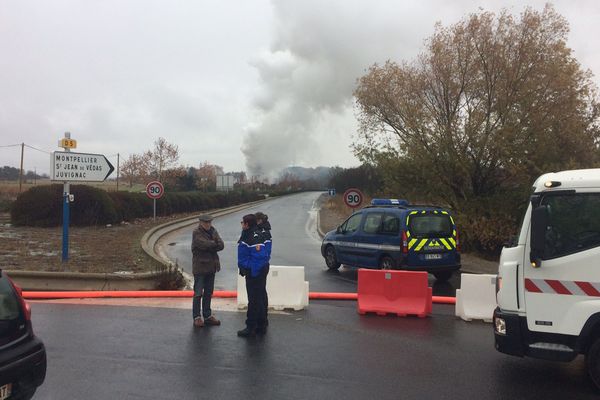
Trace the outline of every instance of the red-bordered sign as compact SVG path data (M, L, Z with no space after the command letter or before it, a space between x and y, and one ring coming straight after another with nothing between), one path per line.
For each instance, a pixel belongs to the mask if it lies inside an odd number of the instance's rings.
M158 199L162 197L164 193L164 188L161 182L157 181L152 181L147 184L146 189L146 193L149 198L154 199Z
M362 204L364 197L361 191L357 189L353 188L352 188L345 190L343 197L345 203L348 207L355 208L359 207Z

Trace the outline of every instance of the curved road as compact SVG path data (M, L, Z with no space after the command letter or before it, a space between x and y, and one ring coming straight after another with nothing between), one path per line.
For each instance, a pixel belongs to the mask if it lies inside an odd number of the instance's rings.
M237 286L237 243L240 233L240 221L245 214L261 211L267 214L272 227L273 245L271 264L282 266L305 266L305 279L309 282L310 291L345 292L356 292L357 269L343 267L336 271L329 271L320 252L321 239L317 231L317 222L318 200L323 192L309 192L277 198L255 207L217 218L212 222L225 242L225 249L219 253L221 261L221 271L217 274L215 286L216 290L235 290ZM186 271L191 274L191 237L194 225L166 235L158 244L159 251ZM458 275L448 283L438 285L430 275L430 284L433 288L435 295L454 295L455 288L458 287Z

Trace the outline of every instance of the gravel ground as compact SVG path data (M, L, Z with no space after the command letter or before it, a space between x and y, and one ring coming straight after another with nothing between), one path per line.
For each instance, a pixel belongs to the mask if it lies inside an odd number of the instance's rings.
M69 262L62 263L62 227L49 228L15 227L10 224L8 214L0 215L0 268L10 270L47 271L115 273L116 272L141 272L152 271L157 267L156 262L146 255L141 248L140 241L145 232L153 226L173 219L185 217L183 215L157 218L155 222L150 218L116 225L85 227L69 227Z

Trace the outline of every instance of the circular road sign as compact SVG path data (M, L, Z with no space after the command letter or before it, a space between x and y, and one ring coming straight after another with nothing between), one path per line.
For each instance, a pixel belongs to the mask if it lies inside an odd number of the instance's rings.
M345 203L348 207L355 208L359 207L362 204L364 196L360 190L353 188L352 188L345 191L343 197Z
M152 181L147 184L146 189L146 193L149 198L154 199L158 199L162 197L164 193L164 188L161 182L157 181Z

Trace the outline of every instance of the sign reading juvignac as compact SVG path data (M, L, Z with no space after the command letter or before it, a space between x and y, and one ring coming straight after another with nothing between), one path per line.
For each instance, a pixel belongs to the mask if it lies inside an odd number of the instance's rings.
M114 168L104 155L98 154L93 154L55 151L51 156L51 165L50 170L51 180L64 181L86 181L90 182L99 181L104 181L114 170Z

